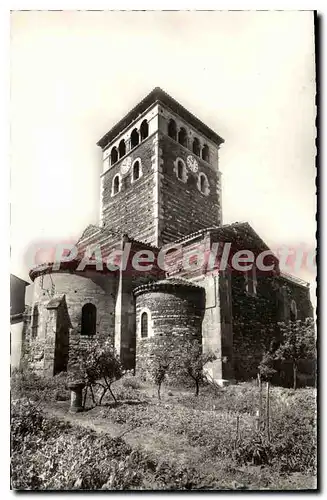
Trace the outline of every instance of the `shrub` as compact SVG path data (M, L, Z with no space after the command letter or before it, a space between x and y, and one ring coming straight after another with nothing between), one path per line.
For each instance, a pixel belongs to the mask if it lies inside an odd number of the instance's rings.
M271 442L272 446L272 464L283 472L298 472L315 473L317 456L316 427L314 409L303 406L297 405L293 402L288 407L275 411L273 415L271 424L272 434Z
M33 401L45 401L68 400L70 396L67 386L69 379L69 375L63 372L53 377L45 377L36 373L31 370L20 370L12 373L11 380L11 393L13 398L27 397Z
M146 370L150 377L157 387L157 391L158 399L161 400L161 388L163 383L167 378L169 370L173 363L172 350L174 345L174 341L158 336L156 336L148 340L147 345L147 349Z
M124 376L122 380L122 384L125 388L132 389L136 390L142 388L143 385L140 380L136 376L132 376L128 375L129 376Z
M172 435L184 435L190 445L205 447L210 454L223 459L235 459L238 464L267 465L284 472L314 472L316 459L315 416L315 399L313 391L305 389L296 391L278 388L271 388L270 442L268 442L264 431L258 433L255 428L255 414L258 407L258 389L255 384L246 383L224 389L214 399L210 397L211 392L197 396L179 397L178 402L183 404L166 404L128 407L122 406L106 412L105 416L117 423L157 430ZM239 415L239 437L237 437L236 415Z
M243 465L268 465L271 458L272 451L271 446L266 437L262 432L253 432L252 434L240 440L237 444L235 448L234 456L238 464Z
M284 323L279 323L280 328L283 336L283 341L275 353L275 359L283 362L287 361L291 363L293 370L293 385L294 391L298 386L298 371L302 360L316 360L316 350L315 327L313 318L307 318L304 320L291 321Z
M199 486L205 485L210 488L211 480L195 468L178 463L155 459L149 452L134 450L120 438L112 438L104 434L96 434L94 431L62 423L55 418L49 418L27 402L15 402L13 406L12 419L12 429L13 439L11 464L12 474L12 488L22 490L129 490L146 489L150 490L163 489L195 489Z
M192 397L188 395L178 397L178 402L184 406L191 408L206 410L213 410L238 414L250 414L254 415L258 407L259 390L256 383L245 382L229 386L224 388L220 388L208 384L204 386L198 398Z
M199 392L199 387L204 378L204 368L206 364L215 360L216 356L213 352L203 353L202 351L202 347L201 343L195 340L189 340L182 343L177 350L175 361L171 366L172 370L183 375L189 376L195 385L195 396L198 396Z
M92 396L93 402L97 404L95 400L93 390L97 386L102 387L102 393L99 399L98 404L101 404L103 398L108 391L116 403L117 400L113 392L111 387L114 382L122 377L123 372L120 360L110 341L102 342L96 339L85 345L81 345L78 350L77 354L78 366L74 370L74 375L76 379L82 379L86 385L84 401L84 406L88 388L90 388Z

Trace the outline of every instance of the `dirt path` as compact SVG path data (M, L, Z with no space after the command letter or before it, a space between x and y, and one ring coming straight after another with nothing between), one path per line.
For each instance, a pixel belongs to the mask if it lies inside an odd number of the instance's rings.
M232 488L237 488L236 477L243 484L247 484L249 490L253 485L260 489L264 486L259 482L260 467L244 467L234 468L230 470L222 468L222 461L207 454L206 449L189 445L185 437L178 435L172 436L163 432L142 426L134 428L127 424L119 424L112 422L107 418L103 418L97 414L99 406L84 412L75 414L69 413L69 401L41 405L43 409L50 416L54 416L75 426L81 426L99 433L104 433L114 437L121 437L133 448L141 448L152 454L157 459L182 464L186 467L194 463L201 464L201 468L205 468L206 472L215 476L221 472L223 481L236 486ZM283 490L294 489L315 489L317 479L300 474L290 474L284 478L278 477L278 487L274 480L273 485L262 489L270 489L279 488Z
M124 424L119 424L111 422L108 418L102 418L97 415L92 413L96 409L81 413L71 414L68 410L67 402L44 405L43 410L51 416L55 416L73 425L78 425L95 431L99 433L104 433L108 434L112 437L121 437L133 448L138 447L142 448L149 452L153 453L157 458L175 459L186 463L194 459L199 460L205 459L205 450L198 447L194 447L189 445L186 438L182 436L174 436L174 440L166 433L157 430L141 427L134 427Z

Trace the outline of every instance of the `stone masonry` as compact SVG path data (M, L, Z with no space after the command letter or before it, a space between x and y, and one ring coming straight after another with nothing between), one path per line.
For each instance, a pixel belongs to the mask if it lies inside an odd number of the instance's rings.
M221 137L160 88L155 88L102 137L98 143L102 150L103 172L101 176L99 225L88 225L77 243L78 253L71 261L63 262L54 269L52 262L31 270L30 275L34 283L34 298L31 310L25 321L22 358L22 363L51 376L74 365L77 346L92 339L111 340L125 367L142 371L141 347L154 335L169 336L173 332L181 333L183 337L200 339L204 352L213 351L217 359L207 367L207 371L218 383L253 377L263 352L273 341L278 341L277 321L312 317L309 290L305 283L280 273L277 259L271 256L275 271L261 276L255 268L249 273L232 271L229 260L224 271L218 268L222 253L221 244L230 243L233 252L246 249L258 254L269 249L248 223L223 224L222 215L221 174L219 168L219 150L224 141ZM99 245L103 261L114 251L123 251L129 246L130 256L126 270L101 268L89 265L79 272L78 268L89 245ZM136 271L131 264L134 255L141 251L151 251L157 257L161 250L167 252L168 267L165 271L156 265L149 271ZM214 244L220 247L213 267L208 270L206 258L202 263L200 255L208 257Z

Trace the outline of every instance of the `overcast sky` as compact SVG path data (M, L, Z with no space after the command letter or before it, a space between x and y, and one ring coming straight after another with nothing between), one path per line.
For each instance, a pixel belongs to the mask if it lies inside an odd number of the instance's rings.
M48 239L54 240L77 239L87 224L98 222L99 204L99 176L101 172L101 155L96 143L126 112L156 86L160 86L225 139L220 156L223 185L223 222L248 221L271 248L287 245L314 248L316 227L315 170L315 84L313 14L308 12L35 12L13 12L11 26L11 235L12 271L24 278L28 276L24 255L29 245ZM314 276L303 270L298 275L314 284Z

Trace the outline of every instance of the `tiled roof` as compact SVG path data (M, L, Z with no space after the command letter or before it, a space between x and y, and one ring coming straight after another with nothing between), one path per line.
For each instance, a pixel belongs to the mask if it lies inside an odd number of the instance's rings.
M310 285L309 283L304 280L300 278L287 273L280 272L280 278L291 282L298 285L305 287L309 287Z
M178 239L171 243L173 245L197 238L203 236L208 232L218 238L229 238L234 234L242 236L242 233L247 232L260 242L260 245L264 248L268 250L269 248L266 244L254 230L248 222L234 222L234 223L222 225L223 226L213 226L201 229L197 231L184 236ZM169 243L164 246L169 246Z
M58 263L53 261L40 264L30 270L29 275L32 281L40 274L52 273L53 266L59 268L59 271L69 270L74 271L78 266L85 254L85 251L88 246L100 245L103 258L107 258L110 253L115 249L121 248L122 240L125 236L125 241L136 244L137 250L142 249L146 250L150 249L155 252L160 250L155 246L130 237L126 234L120 231L117 231L105 226L88 225L76 244L78 252L75 258L70 261Z
M158 101L167 106L174 112L187 121L191 125L195 127L200 132L218 145L223 143L224 139L211 129L174 99L159 87L156 87L117 123L98 141L97 145L104 148L121 132L135 120L153 104Z
M188 280L181 278L167 278L162 280L149 282L149 283L139 286L132 291L136 295L149 291L161 290L163 289L186 288L191 288L201 290L204 288Z

